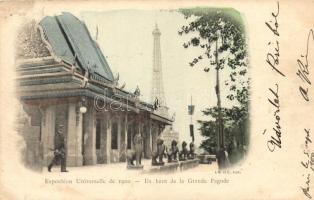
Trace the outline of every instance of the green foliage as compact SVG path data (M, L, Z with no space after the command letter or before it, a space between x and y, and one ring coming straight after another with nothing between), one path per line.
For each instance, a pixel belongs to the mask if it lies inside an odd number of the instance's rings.
M243 95L247 95L248 81L241 81L242 77L247 75L247 65L248 61L247 56L247 47L245 39L245 33L242 19L239 13L233 9L227 8L223 9L217 8L194 8L192 9L180 9L179 11L184 15L186 19L192 19L187 25L183 25L178 33L180 35L185 35L189 34L193 35L188 41L183 44L183 48L196 47L202 49L202 54L192 59L192 61L188 64L192 67L196 66L201 60L206 59L209 61L204 67L204 72L209 72L212 67L217 68L217 65L221 70L228 66L231 71L229 80L225 82L225 85L230 87L230 94L227 98L230 100L240 100L240 103L245 103L244 100ZM219 46L217 53L215 48L216 40ZM216 54L218 54L218 60L215 59ZM240 86L240 88L236 89L236 85Z
M212 68L220 70L229 69L229 79L224 82L225 86L229 88L229 94L225 97L231 101L236 101L235 105L231 108L221 108L222 118L225 137L225 144L233 146L243 145L242 147L248 143L247 134L249 94L248 65L247 47L245 39L245 31L240 13L233 9L227 8L222 9L218 8L195 8L191 9L180 9L179 11L184 15L187 20L188 24L182 26L178 33L180 36L190 34L191 38L182 45L187 49L195 46L201 50L201 54L192 59L189 65L193 68L200 63L204 63L204 60L208 60L203 67L205 72L209 72ZM200 147L212 153L217 146L218 116L218 107L204 109L203 114L209 116L210 120L206 121L198 121L201 125L200 132L206 139L202 142ZM243 155L243 149L238 148L233 151L238 152L232 155L235 161L239 155Z
M245 153L244 146L248 146L248 116L247 111L243 110L244 108L240 109L242 108L235 106L231 108L222 108L222 113L224 125L225 144L229 152L230 158L231 163L235 163L239 161L243 157ZM207 138L201 142L200 148L202 148L208 152L214 154L217 148L217 139L218 131L217 127L218 125L215 119L217 119L218 115L218 110L217 106L212 108L209 108L203 111L203 114L212 118L211 120L205 121L201 120L197 121L201 124L200 130L202 136Z

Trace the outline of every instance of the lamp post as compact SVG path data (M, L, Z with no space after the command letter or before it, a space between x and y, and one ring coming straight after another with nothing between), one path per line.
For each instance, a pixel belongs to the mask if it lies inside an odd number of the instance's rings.
M78 103L76 107L76 125L78 125L80 120L80 117L84 117L80 114L85 114L87 111L86 102L85 98L82 98Z
M87 108L85 106L81 106L79 109L80 113L85 114L87 112Z
M86 103L86 99L83 97L79 103L79 112L83 114L85 114L87 111Z
M84 120L83 115L84 114L87 112L86 101L85 97L82 97L77 106L77 109L76 122L78 126L80 119L81 116L82 120L81 118L82 122ZM83 131L82 134L81 143L82 155L86 154L85 153L85 137L86 135L84 130L81 131Z
M193 116L195 107L192 103L192 94L191 96L191 103L188 107L188 112L190 116L190 127L189 125L190 131L190 135L192 139L192 142L194 142L194 127L192 117Z

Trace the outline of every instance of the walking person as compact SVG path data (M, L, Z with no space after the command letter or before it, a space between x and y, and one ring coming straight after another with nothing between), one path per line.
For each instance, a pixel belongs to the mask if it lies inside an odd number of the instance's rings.
M226 168L230 167L229 153L228 152L226 148L224 148L225 160L224 168L225 167Z
M225 147L223 147L217 152L217 156L218 164L219 169L223 169L229 167L230 165L229 157L228 152L227 152Z
M223 169L224 167L224 153L222 149L222 148L218 150L216 155L218 163L218 167L219 169Z
M59 125L58 125L56 134L55 135L55 141L54 156L52 160L48 166L48 171L51 172L51 168L54 167L52 166L58 164L59 160L61 163L61 172L68 172L66 169L66 157L65 144L65 140L63 132L64 128L65 127L61 124Z

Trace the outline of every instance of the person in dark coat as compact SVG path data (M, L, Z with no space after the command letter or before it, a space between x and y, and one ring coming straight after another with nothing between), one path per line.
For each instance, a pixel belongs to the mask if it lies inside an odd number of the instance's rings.
M230 165L229 161L228 154L225 147L224 147L220 149L217 154L218 165L219 169L223 169L229 167L229 163Z
M224 167L224 154L222 149L223 148L219 149L216 156L217 158L218 163L218 167L219 169L223 169Z
M68 172L66 169L66 158L65 143L65 139L63 133L64 126L63 125L59 125L57 129L57 131L55 135L55 141L54 156L52 160L48 166L48 171L51 172L51 168L54 167L52 166L58 164L59 160L61 163L61 172Z

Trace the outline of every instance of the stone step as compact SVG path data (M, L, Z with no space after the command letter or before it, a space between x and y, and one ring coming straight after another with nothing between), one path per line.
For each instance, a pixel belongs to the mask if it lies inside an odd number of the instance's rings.
M175 162L169 163L165 163L165 165L160 166L156 166L144 167L143 171L141 172L146 173L170 173L179 171L183 171L192 168L197 167L199 164L199 159L194 159L192 160L188 160Z

